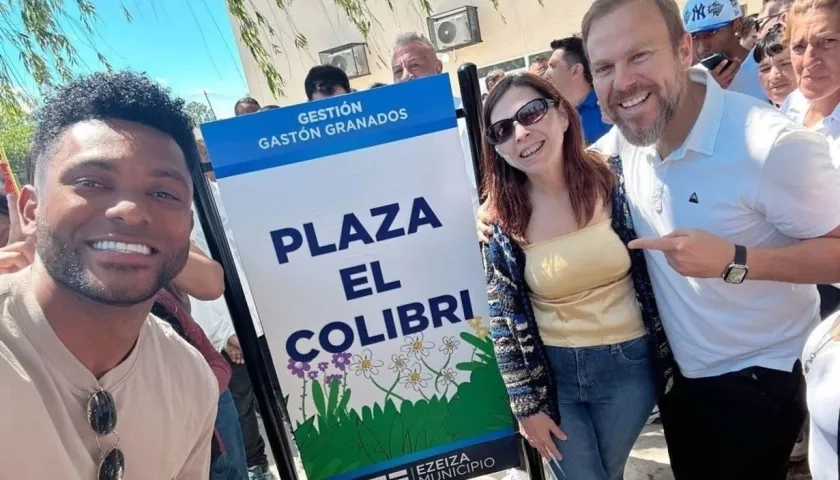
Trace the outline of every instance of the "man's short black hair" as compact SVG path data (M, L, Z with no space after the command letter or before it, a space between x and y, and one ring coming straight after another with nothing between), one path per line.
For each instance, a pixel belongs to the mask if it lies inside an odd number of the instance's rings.
M564 38L553 40L550 45L552 50L562 49L564 53L564 59L569 66L582 63L584 71L584 77L591 86L593 82L589 62L585 54L582 37L575 35Z
M311 101L314 94L317 90L331 97L334 93L337 87L342 87L348 94L351 90L348 75L341 69L331 65L318 65L311 68L305 79L304 85L307 98Z
M35 178L44 166L56 141L66 129L78 123L93 120L115 119L132 122L156 129L172 137L184 154L190 172L200 171L199 157L191 120L185 109L185 103L182 99L172 97L169 92L145 75L127 71L114 72L100 72L77 78L56 90L35 114L36 127L28 157L34 168Z
M234 107L234 111L236 115L239 115L240 109L245 106L250 105L254 106L258 109L261 107L257 100L251 97L243 97L237 101Z
M272 105L267 105L260 108L258 111L260 112L281 108L277 105L271 104Z

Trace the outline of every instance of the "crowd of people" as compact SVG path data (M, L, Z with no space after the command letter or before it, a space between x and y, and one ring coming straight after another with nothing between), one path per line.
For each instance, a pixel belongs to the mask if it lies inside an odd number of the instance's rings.
M621 480L631 450L653 409L659 409L675 479L785 479L789 459L808 458L814 480L837 480L840 383L832 380L840 369L840 205L834 202L840 181L840 0L766 0L759 15L746 19L735 0L689 0L682 11L673 0L594 0L583 18L580 34L551 42L551 57L538 59L523 73L489 72L482 111L481 198L464 123L459 123L464 162L484 255L493 339L498 362L522 436L549 461L558 480ZM11 414L0 417L0 431L7 432L0 469L3 478L264 480L273 478L259 427L258 407L224 294L224 270L207 255L207 241L192 206L193 180L210 159L180 100L142 74L111 71L78 78L57 89L40 107L21 193L8 192L0 215L0 382L0 402ZM400 34L391 55L394 84L442 73L433 45L420 34ZM346 74L333 66L316 66L307 75L303 88L311 101L354 92ZM205 174L217 204L266 360L273 364L212 171ZM248 97L235 104L235 115L253 114L273 108Z

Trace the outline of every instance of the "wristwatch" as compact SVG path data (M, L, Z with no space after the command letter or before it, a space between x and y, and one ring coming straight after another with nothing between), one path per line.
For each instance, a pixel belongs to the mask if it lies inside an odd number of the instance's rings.
M741 284L746 278L748 273L747 260L747 250L745 246L739 245L735 245L735 253L733 261L726 269L723 274L724 281L731 284Z

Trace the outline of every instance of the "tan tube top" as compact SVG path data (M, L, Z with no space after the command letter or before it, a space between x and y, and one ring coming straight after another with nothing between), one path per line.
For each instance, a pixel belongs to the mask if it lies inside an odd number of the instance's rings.
M571 233L545 241L527 245L524 250L526 258L525 275L541 338L546 345L565 347L583 347L621 343L644 335L645 331L629 270L631 263L625 245L612 229L610 219Z

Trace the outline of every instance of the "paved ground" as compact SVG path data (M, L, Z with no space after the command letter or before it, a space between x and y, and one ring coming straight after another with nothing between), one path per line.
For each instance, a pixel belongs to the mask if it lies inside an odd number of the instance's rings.
M661 425L654 423L645 428L639 438L631 454L625 473L624 480L675 480L670 468L665 440ZM812 480L808 471L807 462L792 466L788 476L788 480ZM502 480L504 476L504 471L490 476L479 477L479 480ZM295 460L298 466L298 472L301 480L306 478L297 456ZM276 470L272 460L272 468L276 476Z

